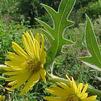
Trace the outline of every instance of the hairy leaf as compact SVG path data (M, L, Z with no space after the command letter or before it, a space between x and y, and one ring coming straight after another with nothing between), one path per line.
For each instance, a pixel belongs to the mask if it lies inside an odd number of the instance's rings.
M57 54L57 51L60 51L63 45L65 44L69 45L74 43L70 40L64 38L64 32L66 28L71 26L72 24L73 26L73 22L69 20L68 21L69 14L70 16L71 10L72 10L76 0L61 0L61 2L59 6L58 11L56 11L51 7L48 6L44 4L41 4L46 10L49 14L51 17L53 22L53 26L52 27L43 21L42 21L38 19L36 19L43 27L43 29L42 29L49 40L51 44L51 46L48 52L48 61L49 63L53 62L54 59Z
M86 19L87 17L86 28L86 42L88 50L90 54L90 56L80 58L85 64L95 69L100 70L101 70L101 53L99 49L99 48L95 34L94 30L93 25L91 22L91 21L87 15Z

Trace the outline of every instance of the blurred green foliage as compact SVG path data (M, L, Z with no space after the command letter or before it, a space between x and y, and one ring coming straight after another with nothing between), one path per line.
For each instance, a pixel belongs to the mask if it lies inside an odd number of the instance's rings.
M81 23L85 21L85 12L89 17L90 15L90 18L94 19L98 18L99 15L101 15L101 6L98 0L79 0L81 1L77 0L77 4L76 4L74 9L71 15L71 17L75 22L76 27L78 24L79 23Z
M2 19L0 19L0 63L4 63L3 62L5 58L5 54L6 54L8 50L11 50L11 42L14 41L20 42L21 35L24 31L28 29L27 27L21 25L14 22L10 22L9 24L5 23L7 22Z
M48 5L52 7L53 7L56 11L60 2L60 0L50 0L52 1L48 0L1 0L0 7L0 11L1 17L2 15L4 19L9 21L13 19L13 20L18 22L22 22L29 27L33 27L38 24L34 19L36 17L41 17L46 19L47 22L47 18L49 21L50 19L48 19L47 15L45 10L40 6L40 3L43 3ZM72 12L70 19L71 17L76 23L77 26L77 23L84 22L85 18L85 13L87 13L90 17L94 19L98 17L101 13L101 6L99 2L99 0L77 0L76 4L73 11Z

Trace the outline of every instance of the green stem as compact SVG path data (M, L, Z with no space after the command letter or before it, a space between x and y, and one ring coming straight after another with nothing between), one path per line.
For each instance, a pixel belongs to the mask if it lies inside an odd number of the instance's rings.
M47 73L48 77L48 80L54 82L62 82L67 83L68 80L67 80L63 78L61 78L52 74Z
M3 69L7 66L5 65L0 65L0 73L2 74L5 70Z
M9 93L5 95L6 99L5 97L5 101L12 101L10 93Z
M67 83L69 81L67 79L61 78L52 74L47 73L48 79L49 81L56 82L62 82ZM101 90L95 89L94 87L90 86L88 88L88 92L92 93L90 94L99 95L97 96L101 97Z

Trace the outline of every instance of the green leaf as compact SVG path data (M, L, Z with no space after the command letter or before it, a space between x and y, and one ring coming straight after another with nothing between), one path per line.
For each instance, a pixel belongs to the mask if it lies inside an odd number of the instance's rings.
M101 7L101 0L98 0L98 1Z
M3 80L5 80L5 77L1 76L0 77L0 81Z
M73 44L74 43L70 40L64 38L64 33L65 29L73 25L74 23L72 21L68 20L68 18L74 6L76 0L61 0L61 2L59 6L58 11L56 11L51 7L44 4L41 4L49 14L51 17L53 23L52 27L43 21L42 21L38 19L36 19L43 27L44 34L46 35L49 40L51 44L51 46L48 52L48 56L47 54L48 58L47 57L48 64L49 64L53 62L56 55L57 55L57 51L60 51L62 47L64 44L69 45Z
M1 74L5 71L4 68L8 67L5 65L0 64L0 74Z
M87 19L86 26L86 40L87 48L90 54L89 56L80 58L83 62L84 63L89 66L93 68L101 71L101 55L97 41L97 38L96 38L94 30L93 25L89 17L87 15L86 18Z

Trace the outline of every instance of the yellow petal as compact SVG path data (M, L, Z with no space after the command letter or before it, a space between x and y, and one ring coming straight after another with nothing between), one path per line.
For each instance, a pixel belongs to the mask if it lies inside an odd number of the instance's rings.
M68 94L69 93L65 90L57 86L53 87L51 87L45 90L48 92L54 95L62 97L66 97Z
M72 77L72 86L75 92L77 92L77 87L76 83Z
M19 73L19 71L9 71L2 74L5 74L3 75L12 76L20 74Z
M40 60L42 64L45 64L46 62L46 53L43 49L41 53L40 51Z
M34 36L31 37L28 32L27 32L24 34L22 39L23 40L23 44L24 44L26 52L30 55L30 57L34 58L33 57L39 56L38 54L39 54L39 43L37 42L37 40L34 39ZM34 39L34 40L33 40Z
M22 35L22 39L24 46L24 47L29 56L32 56L32 51L30 46L29 45L28 40L25 32L23 36Z
M78 92L80 92L80 94L83 88L83 83L80 83L78 86Z
M8 85L9 86L13 86L18 82L16 81L11 81L13 82L9 82Z
M66 101L66 99L65 98L57 97L49 97L47 96L43 98L47 101Z
M5 96L1 96L0 94L0 101L4 101L5 100Z
M91 96L89 97L82 100L83 101L96 101L97 96Z
M5 64L10 67L18 67L18 69L22 69L20 68L24 67L22 68L26 67L26 62L13 61L5 61Z
M10 82L12 83L13 81L17 81L16 82L16 83L11 85L13 86L10 88L12 90L16 88L18 88L26 82L29 78L31 74L32 73L30 73L26 70L21 71L17 76L11 76L10 79L12 80L14 80ZM26 74L27 74L27 75L26 76Z
M88 84L85 84L83 89L82 92L83 93L85 93L86 92L88 88Z
M70 93L69 89L70 91L70 88L67 84L60 82L56 84L58 85L65 90L69 91Z
M22 62L26 61L26 58L18 55L12 52L8 52L7 57L9 60L14 61Z
M26 53L17 43L13 42L12 43L12 47L17 54L26 58L27 58L27 54Z
M83 95L79 98L84 99L88 97L88 93L80 94Z
M45 79L46 73L45 69L41 68L43 69L40 69L39 73L40 71L40 75L43 81L44 80L46 83L46 77Z
M41 34L37 33L36 32L35 38L40 44L41 42Z
M23 95L29 91L39 80L40 78L39 74L37 72L35 73L30 77L22 90L20 94Z

